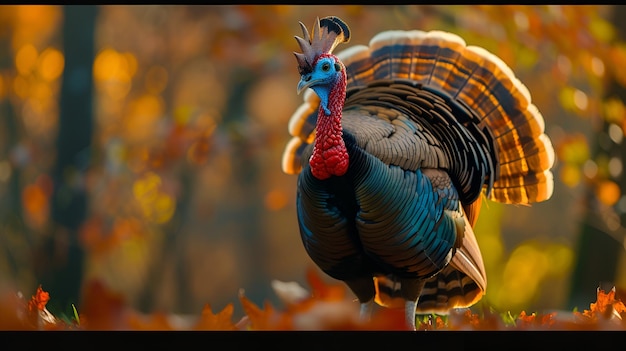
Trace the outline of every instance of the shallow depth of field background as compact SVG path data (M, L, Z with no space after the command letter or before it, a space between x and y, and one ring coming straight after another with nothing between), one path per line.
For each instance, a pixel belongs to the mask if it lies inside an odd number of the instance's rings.
M546 122L546 130L557 152L554 195L549 201L529 207L485 203L476 230L488 274L488 292L482 303L501 311L544 311L587 307L595 298L596 288L626 287L626 180L623 174L624 155L626 59L624 8L612 6L31 6L0 6L0 289L17 289L29 297L40 283L50 294L49 310L66 311L74 303L80 312L80 287L96 279L120 294L137 310L197 314L207 302L217 310L236 300L240 288L254 303L279 303L269 284L272 279L305 283L305 270L313 266L300 241L295 214L295 177L282 174L280 163L283 148L289 137L286 123L303 98L295 93L298 76L293 51L298 50L293 35L301 35L298 20L311 27L317 16L337 15L346 21L352 30L352 41L336 50L367 43L377 32L390 29L449 30L462 36L468 44L482 46L501 57L529 89Z

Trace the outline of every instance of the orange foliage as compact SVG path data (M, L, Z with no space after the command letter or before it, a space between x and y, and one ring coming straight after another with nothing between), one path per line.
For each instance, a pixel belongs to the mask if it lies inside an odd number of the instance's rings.
M597 292L597 299L595 303L591 303L589 311L585 309L583 313L575 312L575 315L581 320L586 323L601 323L612 320L620 320L623 327L626 327L626 307L623 302L615 298L615 287L610 292L606 293L598 287Z
M37 289L36 293L32 297L28 304L28 307L29 311L37 311L35 310L43 311L45 308L45 306L49 300L49 293L44 291L43 291L41 284Z
M32 184L25 187L22 192L22 201L24 208L26 217L30 220L34 227L40 227L44 224L48 217L48 198L43 189L36 184Z
M556 312L540 315L534 313L527 315L526 311L522 311L517 318L516 322L516 326L521 329L548 329L555 325L556 321L554 319Z
M128 320L129 328L133 330L166 330L174 330L168 319L166 315L160 312L156 312L149 316L142 316L137 313L129 313Z
M247 327L246 329L259 330L292 330L292 323L288 315L275 311L273 307L268 303L266 302L263 309L260 308L245 297L241 291L239 298L245 312L249 321L245 323Z
M267 302L261 308L247 298L240 291L239 299L246 315L237 322L233 322L234 304L227 304L221 311L214 313L209 304L205 305L200 316L194 317L184 325L174 323L172 317L160 312L142 314L128 307L123 296L111 291L96 280L85 285L79 320L68 323L52 316L45 307L51 296L39 286L28 303L17 295L5 295L0 298L0 330L160 330L164 331L179 330L258 330L407 330L402 309L375 309L370 321L363 321L358 318L358 304L347 297L347 288L342 284L326 284L314 270L307 272L308 283L312 289L311 293L298 299L285 299L286 308L277 309ZM513 325L506 325L500 315L491 311L473 313L470 309L452 310L447 319L434 314L425 321L417 321L417 331L457 330L626 330L626 305L617 298L615 288L607 293L598 288L596 302L590 304L589 310L568 314L564 312L542 314L522 312L513 320Z
M196 325L191 329L196 330L234 330L238 329L236 325L232 323L232 317L234 309L233 304L229 304L221 311L216 314L212 312L212 310L209 304L206 304L202 310L202 314Z
M117 218L112 221L109 228L105 228L105 224L103 218L95 215L84 222L79 231L79 236L81 243L90 254L96 255L105 254L120 247L121 244L131 239L142 236L145 230L141 221L131 217L125 218Z

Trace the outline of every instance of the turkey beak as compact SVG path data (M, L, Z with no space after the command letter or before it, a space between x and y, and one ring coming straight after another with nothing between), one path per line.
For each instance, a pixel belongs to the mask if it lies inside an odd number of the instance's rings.
M309 74L305 74L307 75L302 75L300 80L297 86L297 94L300 94L302 91L319 82L319 80L317 79L312 79L311 75Z

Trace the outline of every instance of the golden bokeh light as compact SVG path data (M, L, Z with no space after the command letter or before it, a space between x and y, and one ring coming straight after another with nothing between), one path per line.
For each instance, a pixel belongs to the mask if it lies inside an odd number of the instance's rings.
M150 202L155 200L158 194L158 190L161 184L161 178L156 174L152 172L148 172L141 178L135 181L133 185L133 193L136 199L140 201L148 201Z
M591 60L591 69L595 75L601 77L604 75L605 71L605 66L603 60L599 58L594 56Z
M528 30L529 26L529 22L528 18L526 14L520 11L514 11L514 15L513 18L515 23L517 27L520 32L524 32Z
M175 211L175 201L173 197L161 192L150 207L151 211L149 211L151 217L156 223L161 224L168 222L172 217Z
M608 134L612 141L616 143L616 144L620 144L621 143L624 136L624 134L623 129L618 125L610 122L608 130Z
M613 123L621 126L623 130L625 130L626 116L626 108L621 100L616 98L611 98L604 101L603 106L603 110L605 118L608 123Z
M573 249L569 246L562 244L550 244L546 249L545 256L549 259L548 270L548 274L556 276L563 276L567 274L571 269L574 261L574 253Z
M596 163L592 159L588 159L583 165L582 171L585 177L591 180L595 178L598 172L598 168Z
M147 172L142 178L136 180L133 185L133 193L141 208L146 219L153 221L156 223L160 224L168 222L172 217L175 211L176 205L175 199L171 196L161 191L161 177L155 173L151 172Z
M576 89L574 92L573 99L574 105L579 109L583 111L585 111L588 107L589 102L588 99L587 94L580 90Z
M591 156L591 154L586 136L580 133L567 136L560 144L557 149L558 159L565 163L575 165L583 165Z
M34 45L30 44L26 44L19 49L15 56L15 66L19 74L26 76L30 74L35 67L38 57L38 52Z
M93 70L94 79L97 87L105 92L109 97L118 100L123 99L129 93L131 88L132 78L136 72L137 68L136 58L132 54L128 53L122 54L110 48L105 48L98 53L94 61Z
M623 166L621 158L617 157L611 157L608 163L608 171L612 178L619 178L621 175L623 170Z
M42 41L41 39L48 37L58 30L59 24L63 21L62 6L46 5L28 5L24 6L13 6L14 13L12 19L16 24L13 31L11 40L13 49L16 50L27 43L35 43L35 46ZM4 4L2 10L5 11Z
M47 48L40 54L38 69L42 78L47 81L51 82L59 78L63 71L64 67L64 57L62 53L58 50L54 48Z
M610 180L604 180L599 183L596 188L596 195L599 201L605 205L610 206L614 205L619 199L621 195L621 191L619 185L614 182Z
M564 164L559 171L560 180L569 187L574 187L580 183L581 177L581 171L579 167L569 164Z
M498 296L501 305L510 304L516 308L527 305L536 293L540 282L548 270L549 260L543 252L531 244L522 244L515 249L506 263L503 273L503 284Z
M53 90L52 92L52 87L48 84L44 82L39 81L30 85L29 93L29 97L41 101L42 104L48 104L54 97Z
M129 80L130 76L128 68L128 63L124 57L115 50L107 48L99 52L96 57L93 66L94 78L98 81L105 81L110 79L125 80Z
M158 121L163 113L164 103L161 97L150 94L144 94L138 98L129 102L127 114L123 121L123 134L127 141L131 143L141 143L148 142L155 134L158 128Z

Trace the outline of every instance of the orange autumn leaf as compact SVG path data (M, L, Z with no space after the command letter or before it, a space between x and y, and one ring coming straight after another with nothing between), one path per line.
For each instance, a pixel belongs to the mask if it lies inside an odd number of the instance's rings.
M46 305L50 298L49 293L44 291L41 286L40 284L36 291L35 295L32 296L30 302L29 300L28 307L29 311L43 311Z
M598 289L598 296L596 304L590 304L591 309L597 309L600 313L604 313L611 308L615 310L618 314L626 310L626 306L620 300L615 298L616 289L613 287L609 293L606 293L600 289Z
M250 329L255 330L292 330L291 321L287 315L279 313L273 309L271 305L267 302L264 305L264 309L262 309L245 297L243 291L240 291L239 298L243 308L250 322Z
M128 316L127 322L130 330L157 331L157 330L164 331L170 331L174 329L169 322L167 316L162 313L154 313L150 315L143 316L135 312L131 312Z
M5 292L4 291L0 297L0 330L36 330L36 323L28 323L24 320L24 316L28 314L28 309L26 301L22 298L21 298L16 294Z
M29 323L36 326L37 329L50 330L64 329L64 323L60 323L46 308L46 304L50 299L49 293L42 289L41 285L39 285L34 295L33 295L28 303L28 311L27 316Z
M553 313L544 314L541 318L541 322L540 324L547 327L554 326L556 322L555 323L556 312L551 312Z
M370 320L364 321L359 318L359 303L346 294L346 287L326 283L313 271L309 271L308 279L316 292L312 294L295 283L273 284L275 290L287 305L285 309L276 309L267 301L261 308L245 297L241 289L239 298L245 314L238 323L232 323L234 304L229 304L215 314L207 303L195 324L177 324L172 316L161 313L143 314L128 307L123 296L108 289L101 282L91 281L85 285L79 323L67 323L53 316L45 307L51 296L40 287L28 302L17 293L10 299L0 300L0 325L0 329L11 330L25 329L32 330L74 330L78 329L125 330L176 330L180 328L194 330L396 330L407 330L403 309L375 308ZM619 330L626 327L626 306L617 297L615 288L608 292L598 289L596 302L590 304L590 309L580 313L553 312L545 314L521 312L515 319L513 324L505 324L502 315L489 308L483 308L482 312L474 313L469 309L452 310L445 321L439 315L433 315L427 320L421 319L417 324L417 331L456 330L537 330L548 329L571 330Z
M533 328L540 329L545 329L550 327L554 325L555 323L554 317L556 316L556 312L540 315L536 313L527 314L526 311L522 311L519 315L516 320L516 327L519 329Z
M237 328L235 324L233 324L232 319L234 308L233 304L229 303L226 307L216 314L212 312L212 310L209 304L205 305L202 311L202 315L197 323L193 328L195 330L236 330Z
M590 310L584 310L583 314L577 313L591 320L596 320L599 316L605 319L609 319L614 315L621 319L621 314L626 311L626 307L623 302L615 298L616 290L614 286L607 294L603 289L597 288L597 299L595 303L590 303Z
M344 285L331 285L324 282L319 275L314 269L310 268L306 272L307 281L311 287L313 296L319 299L324 300L336 301L345 299L346 295L346 289Z
M518 320L524 323L531 323L535 321L536 314L534 313L529 314L531 315L527 315L525 311L522 311L518 317Z

